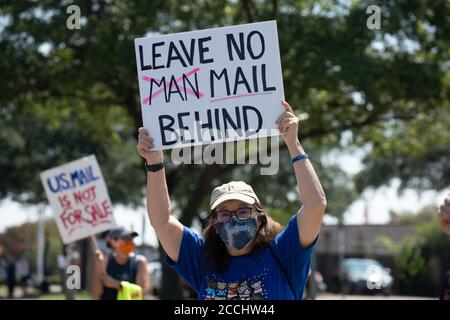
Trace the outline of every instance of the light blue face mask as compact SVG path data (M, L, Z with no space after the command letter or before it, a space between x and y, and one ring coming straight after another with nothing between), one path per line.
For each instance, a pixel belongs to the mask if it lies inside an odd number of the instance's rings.
M252 218L248 220L240 221L237 217L233 216L228 222L222 223L218 223L215 227L217 233L221 239L226 245L234 248L240 250L254 238L258 230L257 222L257 218Z

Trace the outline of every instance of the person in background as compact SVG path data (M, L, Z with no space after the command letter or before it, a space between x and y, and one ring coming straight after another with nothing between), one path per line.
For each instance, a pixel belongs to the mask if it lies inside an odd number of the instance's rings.
M142 290L143 295L148 290L150 280L147 268L147 261L145 257L134 253L135 247L134 239L138 234L135 232L128 231L123 228L117 228L109 232L106 240L107 246L114 251L106 260L103 254L100 250L96 250L96 258L95 273L92 279L91 288L92 294L102 300L117 300L119 291L122 290L121 286L121 282L126 282L138 285Z
M23 297L27 297L29 293L28 290L30 286L31 275L29 262L24 253L17 261L16 264L16 274L17 278L20 282L20 285L22 289L22 293Z
M10 299L14 298L14 291L16 284L17 286L16 275L16 268L15 259L11 258L8 263L6 269L6 275L7 273L6 282L8 290L8 298Z
M0 244L0 282L2 283L6 282L7 274L6 275L7 263L5 257L5 251L4 247ZM4 297L0 295L0 299Z
M445 199L440 207L439 212L439 216L438 216L440 224L444 232L450 235L450 192ZM448 257L444 283L443 286L442 292L440 296L440 300L450 300L450 251Z

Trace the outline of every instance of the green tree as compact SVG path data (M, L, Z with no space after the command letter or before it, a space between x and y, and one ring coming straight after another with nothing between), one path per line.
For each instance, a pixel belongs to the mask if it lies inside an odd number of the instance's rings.
M450 249L450 238L441 229L438 222L435 220L418 226L414 235L408 238L405 242L399 249L395 259L396 264L399 271L398 276L398 285L401 293L411 295L416 295L439 296L443 281L446 262L446 255Z
M30 223L28 222L21 225L7 228L4 232L0 233L0 244L5 248L7 253L13 257L16 258L24 256L28 259L32 270L36 270L37 248L37 223ZM55 221L52 219L46 219L44 232L45 236L44 273L47 275L55 275L59 276L59 271L57 263L57 258L62 252L63 244L60 238Z
M417 212L390 212L391 219L390 223L414 226L415 228L414 233L406 237L402 243L396 244L388 237L384 236L379 238L380 243L388 248L393 255L397 270L395 278L396 286L401 294L413 295L439 296L445 274L446 260L446 255L450 248L450 239L442 230L436 218L438 208L430 206L422 208Z

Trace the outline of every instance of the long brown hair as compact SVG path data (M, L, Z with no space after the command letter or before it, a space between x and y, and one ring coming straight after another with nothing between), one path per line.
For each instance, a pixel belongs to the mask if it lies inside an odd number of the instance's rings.
M204 263L205 269L211 268L219 273L223 273L228 269L230 256L229 255L225 243L220 238L216 232L213 221L213 219L215 214L214 209L211 213L207 226L202 233L205 240L204 251ZM252 252L253 254L268 246L271 241L281 232L282 228L280 224L272 219L258 202L254 206L259 212L258 218L261 223L255 238L255 245Z

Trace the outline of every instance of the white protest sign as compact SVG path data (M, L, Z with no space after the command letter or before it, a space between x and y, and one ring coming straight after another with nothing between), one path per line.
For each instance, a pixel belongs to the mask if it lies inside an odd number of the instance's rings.
M148 129L157 149L166 149L268 136L279 134L275 121L284 110L281 104L284 94L276 21L263 22L165 35L144 37L135 39L135 47L142 114L144 127Z
M95 155L91 155L54 168L43 171L40 175L47 197L54 213L59 232L65 244L70 243L113 228L116 226L111 203L104 180L97 161Z

